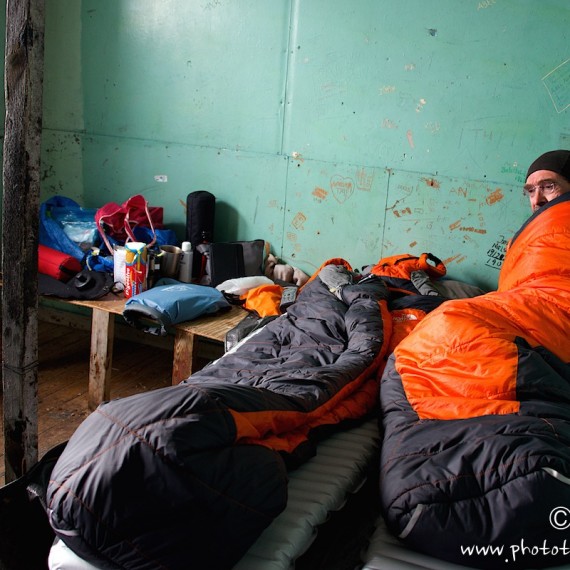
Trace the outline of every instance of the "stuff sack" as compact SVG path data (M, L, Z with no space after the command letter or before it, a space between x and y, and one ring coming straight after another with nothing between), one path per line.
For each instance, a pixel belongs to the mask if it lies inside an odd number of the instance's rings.
M269 285L262 285L249 290L244 294L240 296L240 302L244 309L253 312L262 318L265 317L278 316L282 314L281 307L282 298L285 287L278 284L273 284Z
M203 315L217 312L232 307L221 292L214 288L201 285L182 283L173 279L163 278L158 281L155 287L134 296L127 300L123 312L123 316L127 323L134 327L149 333L163 336L167 335L167 327L174 324L191 320Z
M264 268L266 256L266 243L262 238L248 241L232 242L217 242L197 245L197 252L203 256L202 271L199 282L204 285L211 285L215 287L221 283L227 280L245 277L260 276L264 275Z
M83 208L75 201L64 196L54 196L40 205L39 218L39 244L65 253L74 257L81 262L98 239L98 233L94 219L95 209Z
M67 282L78 273L82 270L81 262L76 258L71 255L64 253L60 251L40 244L38 247L38 272L52 277L60 281Z
M186 224L186 241L190 242L192 246L193 256L193 264L192 273L194 276L201 277L202 273L203 258L201 253L195 249L200 244L214 242L215 200L215 196L209 192L204 190L191 192L187 197Z

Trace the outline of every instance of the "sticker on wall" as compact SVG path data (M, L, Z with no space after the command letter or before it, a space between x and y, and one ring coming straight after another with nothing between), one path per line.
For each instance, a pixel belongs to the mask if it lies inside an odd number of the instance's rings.
M557 112L561 113L570 106L570 59L568 59L550 72L541 79L547 90Z

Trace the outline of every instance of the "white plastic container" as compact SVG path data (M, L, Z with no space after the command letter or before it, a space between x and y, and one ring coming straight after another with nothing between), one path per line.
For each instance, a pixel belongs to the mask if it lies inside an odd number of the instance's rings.
M185 241L181 243L182 255L179 267L179 281L187 283L192 283L192 276L193 256L192 247L190 242Z
M114 277L115 287L119 290L124 290L126 267L126 250L124 246L114 245L113 257L114 261Z

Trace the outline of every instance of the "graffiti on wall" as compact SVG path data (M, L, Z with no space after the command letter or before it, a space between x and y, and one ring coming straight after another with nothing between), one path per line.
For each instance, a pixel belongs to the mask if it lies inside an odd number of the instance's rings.
M384 257L405 253L416 254L429 252L444 260L450 278L462 279L490 289L495 286L504 255L507 240L518 230L528 211L520 189L485 182L354 165L344 170L335 165L320 163L319 167L305 162L302 168L294 168L294 191L288 196L284 255L290 260L317 268L325 259L342 256L355 267L364 267Z
M561 113L570 106L570 58L555 68L541 79L548 93L557 112Z
M406 251L416 254L429 251L444 261L449 272L457 278L471 279L491 288L496 281L504 257L507 240L519 228L521 221L521 193L510 189L488 184L483 181L470 181L440 177L427 177L412 173L394 172L391 177L384 237L383 255L388 256Z
M504 235L499 235L497 239L486 252L486 258L485 265L492 268L496 269L500 269L502 265L506 251L508 240Z

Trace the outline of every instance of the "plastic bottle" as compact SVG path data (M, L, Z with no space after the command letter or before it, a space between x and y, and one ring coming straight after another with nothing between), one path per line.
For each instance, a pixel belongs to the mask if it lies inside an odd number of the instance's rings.
M193 256L192 247L190 242L184 241L181 245L182 253L182 257L180 262L179 271L179 281L187 283L192 283L192 278Z

